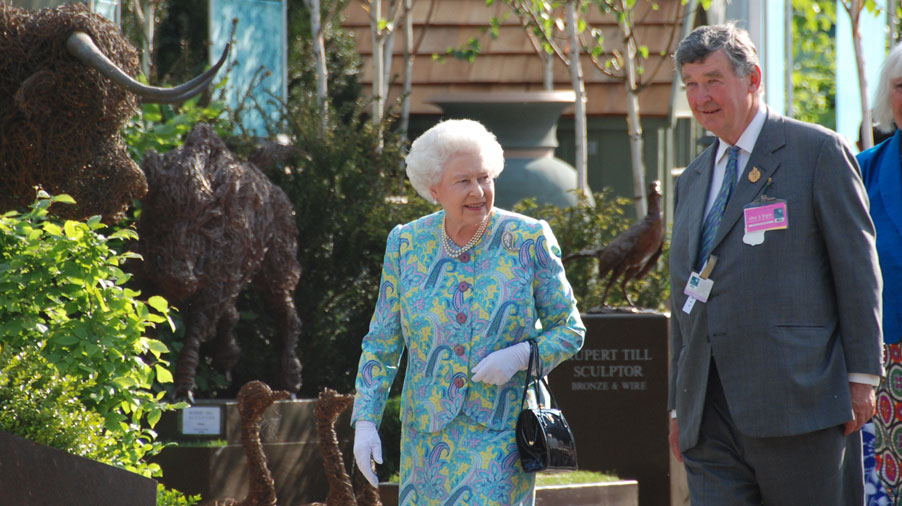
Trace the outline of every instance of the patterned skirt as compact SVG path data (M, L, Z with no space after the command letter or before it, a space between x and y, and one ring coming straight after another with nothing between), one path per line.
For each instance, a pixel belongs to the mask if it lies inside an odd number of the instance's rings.
M535 475L522 470L517 449L514 430L492 430L474 422L464 414L460 414L441 431L433 433L421 433L403 426L401 438L399 505L433 506L498 505L533 506Z
M885 378L876 391L877 413L873 420L874 424L875 469L883 492L890 499L886 504L897 506L902 505L902 343L887 344L884 356Z

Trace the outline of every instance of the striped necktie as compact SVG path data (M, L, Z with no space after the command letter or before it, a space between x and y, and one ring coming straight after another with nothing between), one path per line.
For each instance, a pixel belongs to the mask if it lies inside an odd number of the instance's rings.
M701 231L700 246L696 263L697 269L701 269L711 252L725 208L736 182L737 176L739 147L732 146L727 149L728 159L722 185L710 209L705 218Z

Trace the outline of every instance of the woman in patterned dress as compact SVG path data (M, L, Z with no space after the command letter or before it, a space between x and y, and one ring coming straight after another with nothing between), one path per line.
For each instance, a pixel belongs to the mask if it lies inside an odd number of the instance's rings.
M441 205L442 210L393 229L388 236L379 296L368 334L363 338L352 420L355 430L354 454L360 471L375 485L378 480L371 467L371 457L381 464L381 442L378 432L386 400L405 347L408 353L401 403L402 422L399 505L533 505L535 476L522 471L514 435L530 350L527 340L536 340L545 373L581 349L585 330L561 262L561 252L548 223L493 207L494 180L503 169L503 151L496 138L479 123L471 120L449 120L434 126L415 141L406 160L408 177L420 196Z
M885 349L884 354L885 375L876 392L876 414L873 420L873 436L868 423L864 429L867 504L902 506L902 414L902 307L902 142L898 127L902 126L902 45L897 45L890 52L883 63L873 108L877 128L883 132L894 132L892 137L857 155L870 202L870 213L875 225L878 255L883 278L883 325Z

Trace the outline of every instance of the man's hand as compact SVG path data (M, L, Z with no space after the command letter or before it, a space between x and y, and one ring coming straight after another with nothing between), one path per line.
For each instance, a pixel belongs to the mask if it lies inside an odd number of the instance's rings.
M844 434L848 435L858 430L874 416L876 409L876 403L874 387L867 384L861 383L849 382L852 404L854 415L854 419L844 424Z
M678 462L682 462L683 460L681 453L679 450L679 430L676 417L671 418L670 424L669 443L672 451L674 455Z

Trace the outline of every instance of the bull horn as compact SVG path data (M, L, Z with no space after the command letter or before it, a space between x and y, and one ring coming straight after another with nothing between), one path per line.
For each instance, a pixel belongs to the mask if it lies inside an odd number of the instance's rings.
M208 86L224 63L230 50L230 43L227 44L218 62L210 69L189 81L173 88L163 88L145 85L129 76L101 52L86 33L76 31L71 34L67 40L66 44L68 52L90 67L94 68L107 78L131 91L148 102L171 103L187 100Z

